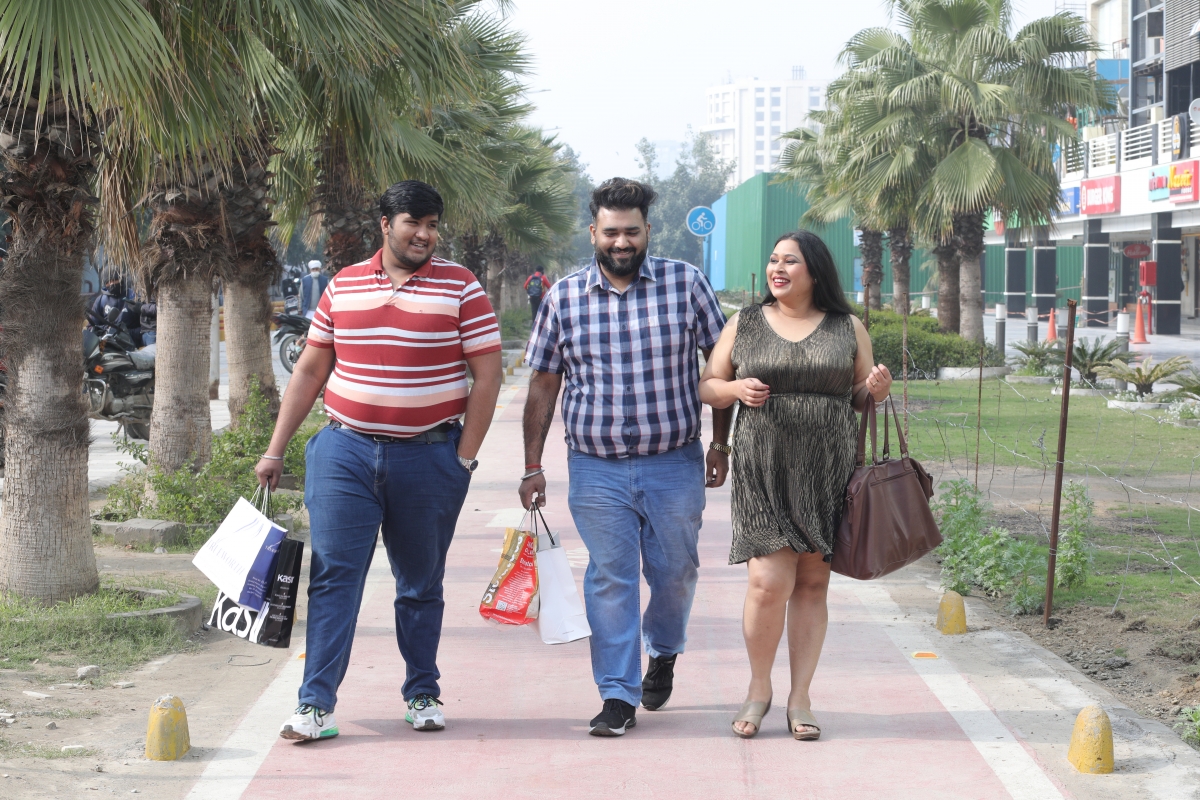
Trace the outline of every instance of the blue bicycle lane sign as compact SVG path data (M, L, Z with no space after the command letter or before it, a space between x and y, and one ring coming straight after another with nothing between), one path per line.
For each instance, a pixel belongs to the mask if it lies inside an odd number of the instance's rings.
M706 206L698 206L691 209L688 213L686 219L686 225L689 231L695 235L702 237L709 235L715 227L716 218L715 214L711 208Z

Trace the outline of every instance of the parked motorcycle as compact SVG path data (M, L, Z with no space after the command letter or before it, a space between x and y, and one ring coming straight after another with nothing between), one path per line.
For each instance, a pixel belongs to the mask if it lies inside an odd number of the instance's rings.
M291 373L305 346L310 325L310 320L302 315L291 313L281 313L275 315L274 319L277 329L273 340L278 346L280 360L287 372Z
M127 328L119 323L118 313L108 315L103 333L99 336L92 327L83 331L83 348L85 364L85 389L89 402L89 414L91 418L118 422L130 438L149 440L150 421L154 397L155 361L155 344L138 349Z

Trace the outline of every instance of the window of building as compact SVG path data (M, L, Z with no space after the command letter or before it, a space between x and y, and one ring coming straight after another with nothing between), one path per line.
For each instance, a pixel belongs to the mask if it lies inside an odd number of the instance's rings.
M764 150L764 144L763 140L757 140L755 144L755 150L760 151Z
M771 136L775 137L779 136L781 132L780 126L775 125L771 127Z
M756 97L755 102L755 107L762 107L766 104L763 97Z
M764 156L760 155L755 156L755 163L760 166L764 164Z
M755 122L760 122L764 121L764 112L756 112L755 117Z
M777 107L781 105L781 98L777 96L773 96L771 99L771 107Z
M781 121L781 111L771 111L771 122Z
M765 135L764 126L756 126L755 131L755 135L760 137Z
M781 142L778 140L773 140L771 143L771 149L774 151L778 151L781 146Z

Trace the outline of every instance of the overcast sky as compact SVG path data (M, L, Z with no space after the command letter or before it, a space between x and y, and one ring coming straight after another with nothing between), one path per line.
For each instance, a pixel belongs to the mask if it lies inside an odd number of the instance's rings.
M698 130L704 122L704 90L729 78L788 79L793 65L803 65L810 77L827 80L838 75L837 56L846 41L861 28L887 24L885 5L879 0L584 0L517 0L508 24L528 36L528 49L534 60L529 99L537 105L532 123L556 134L580 154L594 180L637 173L634 145L643 136L652 141L683 140L689 125ZM1019 24L1055 11L1055 0L1015 0Z

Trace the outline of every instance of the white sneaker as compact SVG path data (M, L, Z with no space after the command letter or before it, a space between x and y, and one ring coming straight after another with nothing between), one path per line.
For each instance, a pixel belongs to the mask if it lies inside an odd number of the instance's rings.
M280 730L281 738L292 740L307 741L335 737L340 733L332 712L327 713L307 704L302 704L296 710L293 716L283 723Z
M439 706L443 705L440 701L428 694L420 694L408 702L408 710L405 717L406 722L412 724L415 729L421 731L430 731L443 729L445 725L445 718Z

